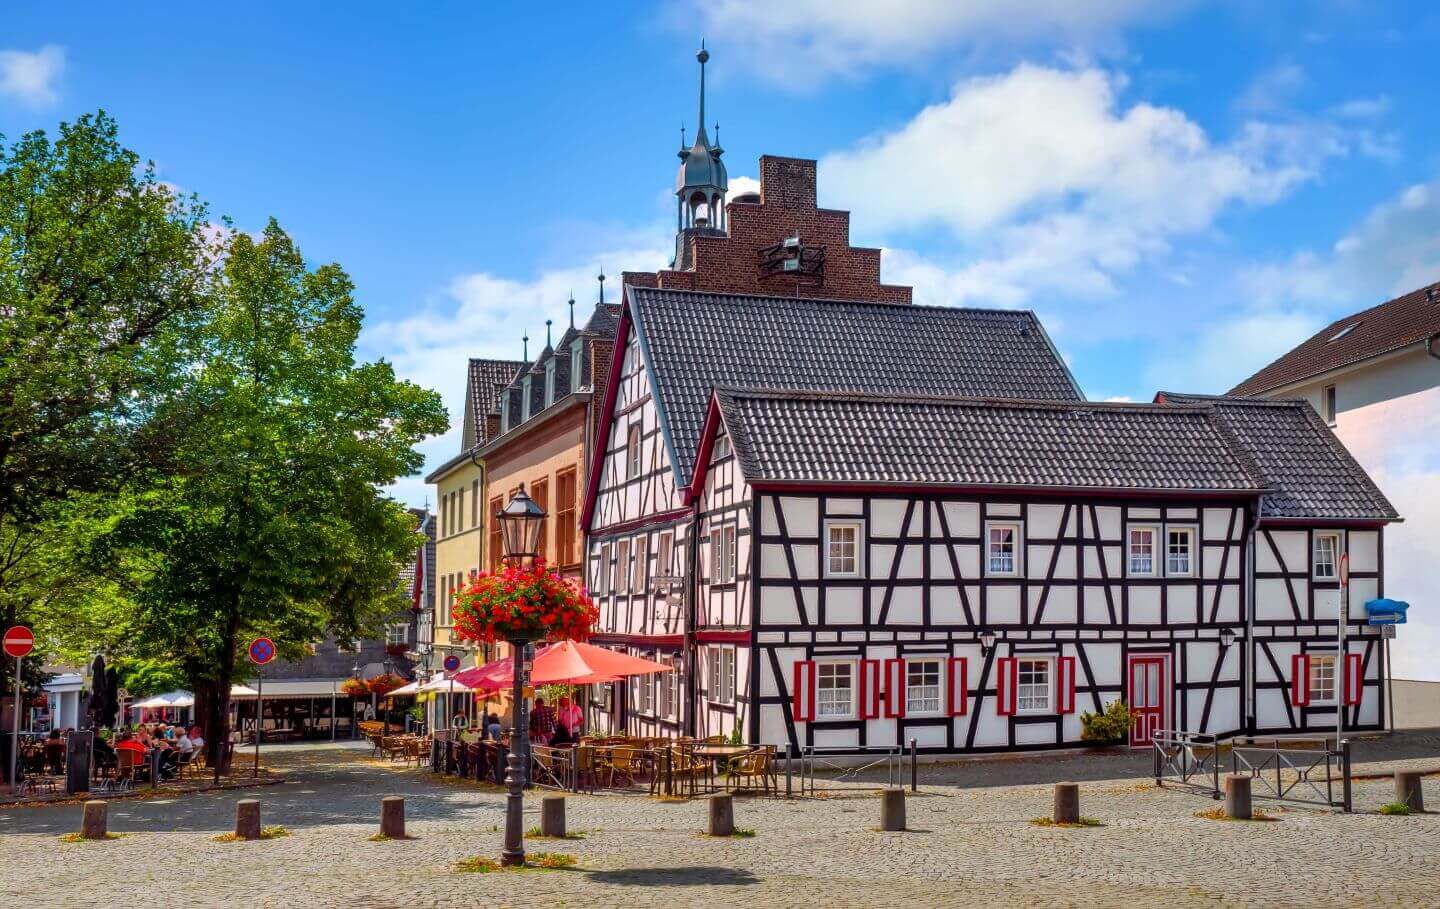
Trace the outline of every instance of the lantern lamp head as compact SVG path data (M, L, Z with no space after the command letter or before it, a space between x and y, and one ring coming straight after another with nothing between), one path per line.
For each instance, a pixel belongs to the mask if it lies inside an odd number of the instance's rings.
M994 647L996 640L996 636L994 632L987 629L981 632L979 636L982 654L988 654Z
M506 559L518 559L536 556L546 512L527 495L523 485L494 518L501 524L503 552Z
M1221 629L1219 633L1221 648L1227 648L1236 640L1236 635L1233 629L1227 627Z

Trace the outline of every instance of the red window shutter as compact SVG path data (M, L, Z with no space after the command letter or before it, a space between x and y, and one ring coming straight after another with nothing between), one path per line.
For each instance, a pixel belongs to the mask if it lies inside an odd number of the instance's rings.
M968 713L968 670L966 657L951 657L948 661L948 684L949 692L948 711L950 716L960 716Z
M1294 654L1292 658L1291 700L1293 705L1302 707L1309 705L1309 656L1305 654Z
M813 721L815 717L816 691L816 669L814 660L803 660L794 662L793 692L792 697L795 722L806 722Z
M886 681L885 717L896 718L903 717L905 713L906 692L905 687L905 661L901 659L887 659L885 663Z
M1076 657L1062 657L1058 660L1059 682L1058 687L1059 713L1064 714L1074 713L1076 700Z
M1014 657L996 659L997 676L996 681L996 710L998 715L1009 716L1015 714L1015 703L1017 695L1016 688L1018 680L1018 665Z
M861 719L871 719L880 717L882 692L879 660L868 659L860 661L859 698L859 714Z
M1344 704L1348 706L1359 705L1362 699L1364 682L1362 656L1358 654L1346 654L1344 660Z

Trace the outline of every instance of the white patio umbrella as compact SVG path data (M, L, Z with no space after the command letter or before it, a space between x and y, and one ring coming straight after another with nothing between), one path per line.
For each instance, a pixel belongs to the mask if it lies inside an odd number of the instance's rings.
M193 706L194 698L190 691L177 690L155 696L131 705L132 708L149 709L183 708Z
M420 692L421 689L418 682L410 682L405 685L386 693L385 697L404 696L412 696Z

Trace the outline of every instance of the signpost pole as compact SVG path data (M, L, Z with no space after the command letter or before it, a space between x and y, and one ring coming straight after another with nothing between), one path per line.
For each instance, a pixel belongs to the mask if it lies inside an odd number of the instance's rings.
M10 752L9 779L12 794L18 793L18 783L16 775L19 745L18 741L20 729L21 699L21 685L23 662L23 657L16 656L15 663L14 699L13 705L14 717L12 739L12 744Z
M260 764L261 739L263 731L263 666L257 668L257 707L254 764L252 776L258 778L258 771Z

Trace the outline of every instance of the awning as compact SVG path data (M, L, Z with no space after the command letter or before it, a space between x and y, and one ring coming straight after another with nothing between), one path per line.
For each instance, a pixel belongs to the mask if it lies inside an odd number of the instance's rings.
M626 677L672 671L674 667L584 643L567 640L545 646L535 654L529 681L532 686L562 683L578 685L610 681ZM465 681L482 691L493 691L513 684L513 657L503 657L483 666L459 672L457 678Z
M178 690L151 697L130 705L132 709L155 709L186 708L194 705L194 697L190 691Z
M344 680L318 679L302 680L264 680L263 685L263 695L265 699L306 698L330 697L334 695L341 695L340 686ZM232 698L256 698L255 681L251 679L248 683L249 693L241 696L232 688Z

